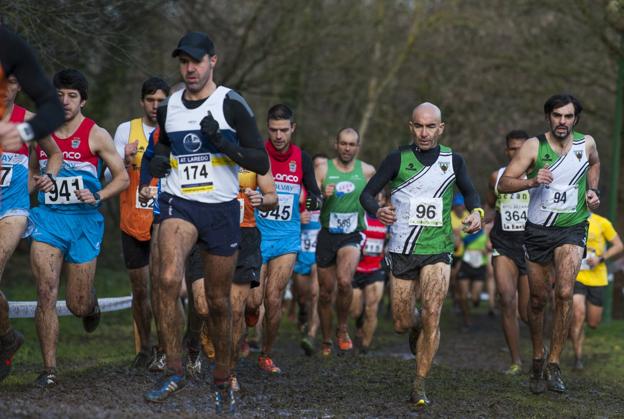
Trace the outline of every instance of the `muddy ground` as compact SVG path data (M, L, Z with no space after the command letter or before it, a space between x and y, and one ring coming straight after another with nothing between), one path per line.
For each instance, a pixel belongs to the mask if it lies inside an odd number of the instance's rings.
M475 317L475 326L468 332L461 332L452 313L448 309L444 315L441 345L428 385L428 392L434 403L426 412L416 410L406 402L414 372L414 360L408 350L405 336L398 336L391 332L390 322L382 317L378 335L372 351L366 355L352 355L322 359L318 356L308 358L302 354L294 327L286 320L273 360L286 372L278 377L268 376L257 369L254 354L240 363L238 374L241 385L239 408L241 417L406 417L412 416L454 417L624 417L624 379L605 378L602 368L609 363L610 352L594 353L587 360L587 369L582 373L573 373L569 366L571 361L569 351L564 358L563 373L569 387L568 395L547 394L536 396L529 394L527 374L510 378L500 373L509 363L498 320L481 313ZM209 374L204 370L202 377L162 404L147 404L141 396L157 378L156 374L130 372L127 367L131 360L101 367L94 353L92 359L79 365L63 365L58 387L43 392L30 384L0 385L0 417L73 417L80 418L159 417L204 417L213 415L214 411L207 381ZM36 374L36 365L17 365L18 373ZM523 341L526 366L529 358L527 331L523 328Z

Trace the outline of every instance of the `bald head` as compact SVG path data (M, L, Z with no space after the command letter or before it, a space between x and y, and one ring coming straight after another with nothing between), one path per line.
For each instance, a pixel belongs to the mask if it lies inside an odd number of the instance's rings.
M412 113L412 120L414 121L423 117L427 117L427 119L432 119L438 122L442 122L442 115L441 110L437 106L433 104L428 102L424 102L415 107Z
M338 133L335 141L339 141L341 137L352 137L356 139L359 144L359 134L357 130L353 128L348 127L346 128L342 128Z

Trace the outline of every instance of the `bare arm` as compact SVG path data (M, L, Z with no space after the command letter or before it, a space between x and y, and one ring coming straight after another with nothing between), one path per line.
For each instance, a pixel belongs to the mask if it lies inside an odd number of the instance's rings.
M539 140L535 137L526 141L506 168L498 184L498 193L512 193L532 188L538 185L538 178L528 179L522 179L523 175L528 172L533 166L537 156L539 145ZM541 169L540 172L544 170L550 173L547 169Z
M367 181L371 179L376 172L375 168L372 165L362 162L362 167L363 173Z
M586 136L586 151L588 158L589 168L587 174L587 185L586 200L588 207L592 210L596 210L600 204L600 198L594 189L598 188L600 173L600 162L595 140L590 136Z
M484 209L485 211L485 217L484 221L486 224L493 220L495 216L496 199L497 199L495 190L497 177L498 175L498 170L494 170L491 174L488 181L488 188L486 194L486 205Z
M322 191L322 184L327 173L328 165L327 167L327 162L321 162L314 168L315 176L318 187L321 192L322 196L326 196L326 191ZM333 189L332 192L333 194Z

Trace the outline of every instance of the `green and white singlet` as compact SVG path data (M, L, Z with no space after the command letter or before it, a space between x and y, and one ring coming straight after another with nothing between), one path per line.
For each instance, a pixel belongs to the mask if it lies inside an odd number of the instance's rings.
M452 162L453 151L448 147L440 145L440 152L437 160L430 166L424 166L417 158L409 146L400 148L400 154L401 162L398 174L391 184L391 203L396 208L397 220L390 228L390 238L388 246L388 250L393 253L405 254L429 255L453 252L454 247L451 220L451 212L453 189L455 182L455 175Z
M586 143L584 134L574 132L572 146L566 154L560 156L552 149L544 135L538 136L539 144L538 154L534 168L528 175L529 179L536 177L539 169L548 167L553 174L553 182L549 185L540 185L529 190L530 196L528 215L528 221L534 224L549 227L567 227L577 225L587 220L589 213L586 203L585 197L587 186L587 172L589 165L586 150Z
M365 212L359 201L359 197L367 182L362 169L362 161L356 160L353 170L347 173L338 170L334 164L332 158L327 161L327 173L322 185L323 191L327 185L334 184L335 187L333 195L326 199L321 210L320 220L323 227L333 234L346 234L366 230Z

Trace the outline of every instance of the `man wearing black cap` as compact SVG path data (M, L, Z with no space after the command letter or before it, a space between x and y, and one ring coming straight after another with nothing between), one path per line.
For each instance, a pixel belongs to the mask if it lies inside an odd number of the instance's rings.
M206 33L190 32L183 37L172 55L179 58L179 69L186 88L173 94L159 108L157 117L160 128L160 138L150 165L152 176L162 178L162 192L159 197L161 223L159 235L160 273L156 280L159 285L159 305L157 322L163 338L169 372L145 397L148 401L162 401L186 384L181 359L180 319L175 305L184 272L184 263L192 247L197 243L201 247L205 276L205 291L210 313L208 319L216 354L216 366L213 372L216 410L221 411L227 402L229 411L235 410L233 395L228 381L231 352L231 320L230 291L240 238L239 217L240 205L237 199L239 166L264 176L269 171L269 162L252 110L240 95L228 88L216 85L212 77L217 61L214 45Z

